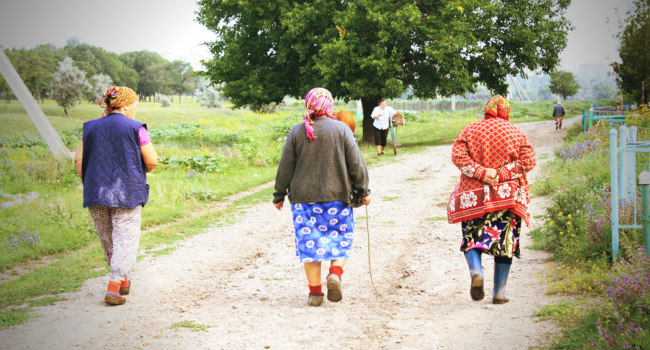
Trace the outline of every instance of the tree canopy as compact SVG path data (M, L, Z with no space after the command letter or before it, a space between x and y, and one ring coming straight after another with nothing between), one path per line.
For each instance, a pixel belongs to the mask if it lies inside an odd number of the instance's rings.
M326 87L338 98L362 101L364 112L364 139L370 138L370 111L380 97L395 98L408 89L415 97L428 98L473 92L480 82L495 92L505 93L507 74L525 75L527 70L551 72L559 61L559 53L566 45L567 30L571 28L564 15L570 0L540 0L498 1L485 0L399 1L377 0L337 1L303 1L199 0L198 21L217 34L217 40L208 44L213 57L205 63L206 73L214 85L224 83L223 93L238 107L251 106L255 108L274 102L280 102L286 94L300 99L314 86Z
M580 86L576 81L574 76L572 72L564 71L556 71L551 74L550 78L550 82L549 89L552 93L562 96L562 99L566 100L567 97L572 96L578 93Z
M66 57L71 57L73 65L83 71L92 83L94 88L104 91L107 86L96 86L94 76L107 76L113 84L132 87L142 98L153 97L156 93L167 94L180 94L194 91L194 85L195 73L189 63L181 61L169 61L157 53L146 51L147 50L117 54L82 42L76 38L71 38L67 42L64 48L58 48L51 44L40 45L30 49L8 49L4 51L32 94L42 101L50 92L50 83L59 63ZM11 95L9 88L5 81L0 76L0 93L4 93L8 102ZM109 81L103 78L102 82ZM94 93L89 92L88 97Z
M650 0L636 0L634 3L634 8L628 12L625 29L618 36L620 40L619 55L622 61L611 64L617 76L617 82L620 90L630 96L632 100L641 103L648 103L650 80Z

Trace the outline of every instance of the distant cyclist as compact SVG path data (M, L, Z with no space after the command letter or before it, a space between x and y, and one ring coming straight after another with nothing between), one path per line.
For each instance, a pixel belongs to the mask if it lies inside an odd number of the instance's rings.
M564 114L565 116L565 111L560 101L557 101L557 103L554 108L553 115L553 117L555 121L555 129L557 130L562 128L562 121Z

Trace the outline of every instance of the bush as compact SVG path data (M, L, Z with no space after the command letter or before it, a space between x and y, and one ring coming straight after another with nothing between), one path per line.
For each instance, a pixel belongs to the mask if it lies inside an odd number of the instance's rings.
M154 99L155 97L155 101L159 102L162 108L163 107L169 107L172 105L168 96L162 94L156 93Z

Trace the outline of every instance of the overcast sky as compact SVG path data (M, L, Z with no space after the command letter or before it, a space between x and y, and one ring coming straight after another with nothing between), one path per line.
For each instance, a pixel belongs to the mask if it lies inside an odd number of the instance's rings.
M215 35L195 21L195 12L198 8L194 0L133 0L129 1L83 0L3 0L0 4L0 46L7 48L31 48L40 44L51 43L58 47L63 47L68 39L76 37L85 43L118 53L145 50L157 52L169 60L179 59L191 63L195 70L202 69L200 59L210 59L210 54L203 42L214 40ZM633 0L573 0L566 16L576 28L570 33L567 47L561 55L561 68L576 72L582 63L610 63L618 60L618 42L613 36L620 31L620 25Z

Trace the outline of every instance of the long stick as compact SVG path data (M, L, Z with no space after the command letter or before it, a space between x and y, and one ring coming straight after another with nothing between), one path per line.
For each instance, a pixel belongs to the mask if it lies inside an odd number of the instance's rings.
M370 246L370 237L369 224L368 207L369 206L365 205L366 215L366 225L368 240L368 262L370 279L374 290L379 297L382 298L382 296L377 289L374 283L374 282L372 274L371 262L370 251L371 251Z

